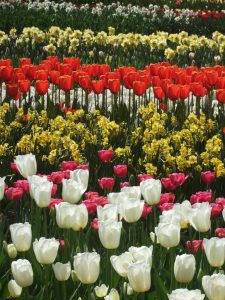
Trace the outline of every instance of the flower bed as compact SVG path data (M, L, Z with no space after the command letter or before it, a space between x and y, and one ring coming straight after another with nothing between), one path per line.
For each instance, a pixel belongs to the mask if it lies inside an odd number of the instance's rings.
M9 31L12 27L16 28L20 33L24 27L35 26L46 31L49 27L59 25L63 28L70 27L74 29L85 30L87 27L94 31L106 31L109 26L114 26L116 30L124 33L135 32L135 33L148 34L167 28L170 33L176 33L184 30L192 34L203 34L210 36L213 31L219 30L223 30L225 22L224 15L224 8L218 11L214 8L210 10L206 8L202 9L180 8L181 7L171 8L166 5L163 6L150 4L146 7L141 6L123 5L119 3L114 3L107 5L100 3L94 5L83 4L79 6L64 2L59 4L51 1L35 2L20 2L16 1L15 4L8 2L0 2L0 26L1 30Z

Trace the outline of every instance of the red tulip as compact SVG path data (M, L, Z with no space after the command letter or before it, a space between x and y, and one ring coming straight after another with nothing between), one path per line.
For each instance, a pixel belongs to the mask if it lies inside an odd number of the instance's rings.
M98 152L98 156L100 160L100 161L105 162L110 162L112 159L113 155L113 151L111 150L99 150Z
M168 85L167 94L170 100L176 100L180 98L180 87L179 85L171 84L172 85Z
M5 82L7 82L11 80L13 76L13 68L10 66L2 66L4 67L0 67L0 79Z
M165 94L162 89L161 87L154 87L153 90L154 96L158 99L163 100L165 98Z
M210 203L211 211L211 216L214 218L218 217L222 211L223 209L223 208L220 204L214 203Z
M142 213L142 217L146 217L152 212L153 208L153 206L147 206L147 205L145 202L144 205Z
M197 240L189 241L190 240L186 241L186 245L187 249L195 254L198 252L198 251L200 247L202 251L204 250L203 243L203 241L201 240Z
M56 85L60 84L59 83L60 72L58 71L53 70L49 72L49 76L50 82Z
M20 89L19 91L19 87L17 83L10 83L6 84L6 89L7 93L12 99L17 100L20 98L21 94Z
M225 238L225 228L216 228L215 233L216 236L221 238Z
M49 81L47 80L38 80L35 82L35 86L36 92L40 95L45 95L48 91L49 85Z
M161 66L160 66L158 70L158 75L160 78L161 79L167 79L171 78L171 71L169 67Z
M114 173L117 177L121 178L126 176L127 174L127 169L128 171L127 165L122 164L120 165L116 165L113 167Z
M104 89L104 84L103 80L93 80L91 81L92 89L93 90L95 94L99 94L103 93Z
M127 182L120 182L120 189L124 188L122 187L127 187L131 186L129 182L125 181Z
M141 182L146 180L154 178L153 177L153 176L146 174L138 174L137 178L138 176L138 182Z
M62 76L66 75L70 75L71 76L72 74L72 70L73 72L72 66L68 64L60 64L59 67L60 75Z
M61 163L61 167L63 171L68 170L72 171L76 169L78 164L77 163L76 161L64 161Z
M38 66L34 65L31 65L30 64L28 73L28 77L31 81L35 80L36 76L36 72L38 71Z
M219 102L222 104L225 104L225 89L220 89L216 90L216 98L218 101Z
M225 207L225 198L221 197L220 197L216 199L215 203L220 204L224 209Z
M202 172L201 175L201 179L204 183L209 184L213 183L215 180L216 175L215 172L207 171L206 172Z
M177 187L182 185L187 179L189 176L182 173L173 173L169 175L169 178L173 184Z
M209 202L209 204L212 200L212 192L202 191L201 193L201 191L196 193L192 195L191 194L190 201L190 202L192 205L196 203Z
M14 182L14 187L16 188L20 188L27 194L31 193L30 192L29 183L27 180L16 180L18 181Z
M202 84L197 82L194 82L190 84L190 88L192 93L193 93L194 96L199 97L204 97L207 93L207 89L205 87L204 88Z
M22 199L23 193L23 189L21 188L17 188L11 187L7 189L5 193L7 198L12 201L20 201Z
M175 200L175 195L172 193L165 193L161 194L160 199L160 203L159 201L158 205L161 205L165 203L173 203Z
M133 88L134 94L140 96L144 94L146 90L146 86L145 82L139 81L134 81L133 84Z
M111 92L111 93L116 94L120 91L120 80L118 79L110 79L108 82L108 87Z
M35 74L35 79L38 80L48 80L48 71L44 70L37 70Z
M215 71L211 69L210 71L205 72L206 76L206 80L207 82L210 86L214 86L216 84L218 77L218 73Z
M30 65L32 62L31 63L31 58L20 58L20 66L26 65Z
M89 76L87 75L82 75L84 76L79 76L79 85L80 85L82 89L86 90L91 89L91 81Z
M174 184L172 182L170 178L161 178L161 182L165 189L173 191L175 189L176 189L177 186Z
M153 76L152 79L152 83L154 87L160 87L161 85L161 79L157 76Z
M225 77L219 77L217 80L216 84L216 88L219 89L225 89Z
M180 99L184 99L188 98L188 97L190 93L190 86L188 85L180 85Z
M63 75L65 76L60 76L59 79L59 87L64 91L70 91L72 88L73 83L72 80L72 76L68 75Z
M99 183L100 188L104 190L109 189L111 190L114 186L115 182L113 178L105 177L102 178L98 180L98 185Z
M22 93L27 93L30 89L30 81L28 80L19 80L18 82L19 88Z

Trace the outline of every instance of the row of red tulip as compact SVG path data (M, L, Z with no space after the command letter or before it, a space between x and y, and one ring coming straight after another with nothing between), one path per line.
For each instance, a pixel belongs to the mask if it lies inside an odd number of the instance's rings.
M155 64L151 64L143 70L138 70L134 67L129 67L123 66L111 71L109 65L102 64L81 65L79 58L64 58L62 62L55 56L49 56L38 65L33 65L30 58L21 58L19 68L13 68L11 59L4 60L0 60L0 80L6 83L7 94L15 100L19 99L22 93L29 93L31 84L34 84L37 94L44 95L48 92L50 82L65 92L69 91L78 86L89 93L92 91L96 94L101 94L108 88L112 94L116 94L120 92L122 84L127 90L132 90L135 95L142 96L152 85L155 98L163 100L167 97L171 100L184 99L188 98L191 92L195 97L204 97L211 89L216 89L216 97L219 102L225 103L225 67L218 65L211 67L204 67L200 69L194 66L189 66L185 68L181 68L175 65L171 65L167 62Z

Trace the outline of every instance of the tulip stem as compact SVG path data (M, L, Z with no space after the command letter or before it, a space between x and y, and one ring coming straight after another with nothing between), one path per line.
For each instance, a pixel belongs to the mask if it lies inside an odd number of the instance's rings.
M63 295L63 299L66 300L67 300L66 286L66 282L64 281L62 281L62 285Z
M175 254L175 250L176 249L172 248L169 250L170 258L170 274L171 278L170 285L170 291L172 291L174 287L174 268Z

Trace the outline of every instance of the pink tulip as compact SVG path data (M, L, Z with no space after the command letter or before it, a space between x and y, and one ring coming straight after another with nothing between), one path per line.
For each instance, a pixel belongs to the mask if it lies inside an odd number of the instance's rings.
M169 175L169 179L171 180L172 184L176 186L177 187L183 185L183 184L189 176L190 175L186 175L183 173L173 173Z
M161 212L170 210L174 207L174 203L164 203L158 206L161 211Z
M76 169L78 164L77 163L76 161L64 161L61 163L61 167L63 171L69 170L72 171Z
M215 233L216 236L221 238L225 238L225 228L216 228Z
M163 178L162 177L161 182L165 189L172 191L176 189L176 185L174 185L170 179L171 178Z
M161 205L165 203L169 203L174 202L175 198L175 195L172 193L163 193L162 195L161 193L160 199L160 203L159 201L158 205Z
M212 201L212 192L202 191L196 193L192 195L191 194L190 201L192 205L196 203L207 202L211 203L210 202Z
M113 151L111 150L99 150L98 153L99 160L103 162L110 162L112 160L113 156Z
M142 213L142 217L146 217L152 212L153 208L152 206L148 206L145 202Z
M19 188L23 189L23 191L27 194L29 194L30 193L29 184L27 180L16 180L18 181L14 182L14 186L15 188Z
M124 187L128 187L131 186L129 182L120 182L120 189Z
M210 205L212 209L211 210L211 216L215 218L219 216L223 209L223 208L220 204L212 203Z
M98 183L101 189L105 190L107 189L111 190L114 187L115 181L113 178L108 177L104 177L100 179L99 178Z
M147 174L138 174L137 178L138 176L138 182L141 182L146 180L149 179L150 179L154 177Z
M206 183L207 184L212 184L215 180L216 176L215 172L207 171L206 172L202 172L201 174L201 178L202 182Z
M11 187L7 189L5 193L7 198L12 201L20 201L22 199L23 193L24 192L22 188Z
M113 167L114 173L117 177L121 178L126 176L127 174L127 165L123 164L118 164L120 165L116 165Z

